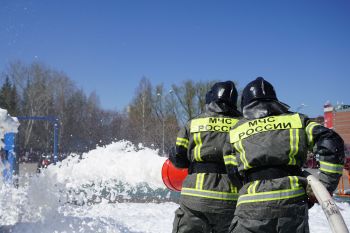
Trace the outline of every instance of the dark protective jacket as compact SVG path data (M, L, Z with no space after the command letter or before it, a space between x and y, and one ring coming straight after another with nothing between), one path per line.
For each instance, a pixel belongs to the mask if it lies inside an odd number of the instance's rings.
M236 161L236 166L232 163L226 165L229 171L236 172L236 177L240 177L244 185L239 192L239 198L237 203L236 216L247 217L255 219L284 217L294 211L302 212L304 208L302 204L306 200L305 189L307 183L305 178L300 175L301 168L306 159L309 149L320 155L320 170L319 179L330 192L334 191L342 174L344 154L344 143L340 136L332 130L324 127L301 114L284 111L266 111L262 113L260 109L266 110L266 106L254 106L250 111L244 112L244 116L249 118L240 120L231 130L225 145L224 154L234 154ZM257 114L264 117L254 118Z
M176 155L169 157L175 166L183 168L189 167L189 174L186 178L183 184L181 194L180 203L193 210L206 212L221 213L234 210L238 196L238 191L237 187L233 186L228 177L226 171L223 158L223 147L225 140L230 128L236 124L240 115L238 111L231 110L231 112L226 112L217 103L213 102L208 105L205 112L192 119L179 131L176 142Z

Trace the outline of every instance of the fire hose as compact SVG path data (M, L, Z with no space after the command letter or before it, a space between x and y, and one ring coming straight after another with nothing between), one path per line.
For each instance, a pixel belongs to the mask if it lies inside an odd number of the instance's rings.
M303 175L307 180L313 191L319 204L321 205L322 209L325 214L331 229L333 233L349 233L349 231L341 214L339 209L335 203L335 202L323 184L314 176L308 172L307 171L303 171Z

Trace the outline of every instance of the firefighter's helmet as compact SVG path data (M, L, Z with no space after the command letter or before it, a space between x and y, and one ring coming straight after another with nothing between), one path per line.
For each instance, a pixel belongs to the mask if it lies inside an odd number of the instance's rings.
M247 85L244 89L242 95L241 104L242 108L247 105L256 100L269 100L278 101L276 94L276 93L272 84L265 80L261 77L258 77L257 79L247 84Z
M211 89L206 95L206 102L207 104L211 102L216 102L218 103L223 102L227 104L232 107L236 107L236 106L238 95L235 85L232 81L227 81L223 82L218 82L213 85Z

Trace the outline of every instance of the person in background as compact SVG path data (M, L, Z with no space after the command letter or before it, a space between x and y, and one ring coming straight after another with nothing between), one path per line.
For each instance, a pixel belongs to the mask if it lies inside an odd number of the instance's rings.
M222 154L222 151L226 135L231 127L235 125L241 115L236 106L237 100L237 91L234 83L230 81L215 83L206 95L206 110L196 117L192 119L179 131L176 142L176 152L169 155L170 160L177 168L188 168L188 175L183 183L180 200L180 207L176 210L173 225L173 233L227 233L231 221L233 217L237 199L237 191L239 187L233 186L228 177Z
M319 179L331 194L334 191L342 174L344 157L344 143L341 137L334 131L312 121L306 115L288 111L289 106L279 101L273 86L263 78L259 77L247 85L243 90L241 102L243 117L231 130L225 144L224 154L232 153L236 156L237 166L227 164L228 171L234 177L233 182L240 180L243 186L240 190L235 213L229 232L234 233L243 233L247 232L254 233L300 233L309 232L308 221L308 206L312 206L315 199L311 189L307 187L307 182L301 173L301 169L307 157L308 150L312 150L319 155L320 165Z

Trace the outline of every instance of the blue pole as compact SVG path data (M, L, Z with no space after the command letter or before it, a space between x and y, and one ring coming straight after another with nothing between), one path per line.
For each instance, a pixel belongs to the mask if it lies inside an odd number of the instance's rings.
M12 182L12 177L15 171L16 163L16 156L14 152L14 145L15 133L6 133L4 136L5 147L4 148L6 154L6 158L3 159L3 162L5 166L5 170L4 168L3 173L4 180L7 184L8 183Z

